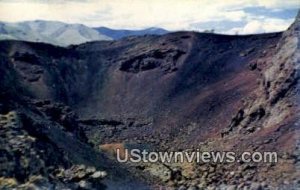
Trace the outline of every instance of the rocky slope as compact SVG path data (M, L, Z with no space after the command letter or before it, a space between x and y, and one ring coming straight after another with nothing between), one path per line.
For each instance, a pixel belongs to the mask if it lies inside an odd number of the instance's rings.
M188 32L180 32L159 36L130 37L116 41L91 42L64 48L45 44L16 41L0 41L0 86L1 136L1 185L8 188L17 186L21 188L30 185L47 184L59 189L63 187L72 188L95 188L128 189L135 187L142 189L157 189L158 185L184 189L205 189L209 188L230 189L296 189L299 185L299 59L299 42L300 14L294 23L286 32L269 34L238 36L229 36ZM191 150L195 149L220 151L276 151L279 155L279 163L245 163L217 164L213 163L199 164L194 163L133 165L116 163L111 157L116 147L132 147L133 145L158 150Z

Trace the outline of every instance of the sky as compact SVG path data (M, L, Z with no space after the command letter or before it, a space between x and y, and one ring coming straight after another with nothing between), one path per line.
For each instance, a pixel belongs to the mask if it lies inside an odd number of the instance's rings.
M80 23L92 27L106 26L115 29L141 29L149 27L160 27L171 31L182 30L186 30L201 31L214 29L216 33L233 34L241 34L260 33L280 31L287 29L294 19L300 6L300 0L202 0L79 0L0 0L0 21L9 22L15 22L33 20L51 20L60 21L68 23Z

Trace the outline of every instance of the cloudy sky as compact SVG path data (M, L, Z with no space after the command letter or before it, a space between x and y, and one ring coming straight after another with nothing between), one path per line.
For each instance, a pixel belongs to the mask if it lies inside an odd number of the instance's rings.
M293 21L300 6L300 0L200 0L102 0L23 0L0 0L0 21L11 22L34 20L52 20L61 21L69 23L81 23L91 27L100 26L105 26L117 29L140 29L148 27L161 27L170 30L192 30L201 31L209 29L213 29L219 33L233 34L237 32L240 34L269 32L285 30Z

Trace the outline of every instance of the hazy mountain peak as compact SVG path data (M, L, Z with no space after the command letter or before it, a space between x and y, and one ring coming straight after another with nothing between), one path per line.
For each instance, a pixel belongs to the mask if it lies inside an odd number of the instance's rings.
M32 21L27 21L16 23L2 23L0 31L0 39L12 39L28 41L50 43L55 45L66 46L73 44L78 44L90 41L111 40L111 38L105 35L101 34L95 30L91 28L81 24L69 24L57 21L51 21L36 20Z
M133 30L111 29L107 27L101 27L93 28L86 26L82 24L70 24L58 21L38 20L34 20L32 21L25 21L21 22L13 23L0 22L0 40L7 39L21 40L25 41L40 42L48 43L61 46L65 46L84 43L85 42L93 41L110 40L117 40L124 37L131 36L138 36L148 34L161 35L169 32L161 28L153 27L148 28L140 30Z
M167 33L170 32L162 28L152 27L139 30L118 29L111 29L107 27L98 27L94 29L98 30L97 31L112 38L116 40L122 38L130 36L139 36L148 34L157 35L162 35Z

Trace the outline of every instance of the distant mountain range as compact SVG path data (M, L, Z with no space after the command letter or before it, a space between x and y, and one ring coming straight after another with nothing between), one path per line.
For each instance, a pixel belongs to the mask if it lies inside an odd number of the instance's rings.
M61 22L55 21L49 21L37 20L35 21L28 21L24 22L12 23L0 22L0 40L4 40L8 39L28 41L35 42L41 42L48 43L61 46L65 46L84 43L85 42L93 41L110 40L117 40L124 37L131 36L135 35L135 36L148 34L152 34L161 35L169 32L160 28L150 28L142 30L116 30L104 27L93 28L80 24L69 24Z
M164 29L160 28L153 27L141 30L121 30L123 29L118 30L112 29L105 27L99 27L97 28L93 28L96 30L100 33L110 37L111 38L115 40L121 39L121 38L129 36L138 36L150 34L158 35L162 35L168 33L168 31Z
M72 44L78 44L89 41L102 40L113 40L109 37L101 34L95 30L84 25L78 24L68 24L60 22L52 21L44 21L36 20L38 21L33 21L14 23L0 23L0 39L11 39L28 41L37 42L41 42L50 43L55 45L66 46Z

